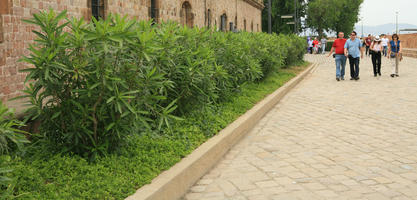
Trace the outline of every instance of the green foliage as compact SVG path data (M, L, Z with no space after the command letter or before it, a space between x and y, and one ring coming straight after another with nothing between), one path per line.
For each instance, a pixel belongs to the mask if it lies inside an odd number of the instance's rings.
M295 5L294 0L271 0L271 26L272 32L276 33L280 33L287 34L294 33L294 25L289 25L285 23L289 22L293 22L295 19L282 19L281 16L284 15L293 15L295 11ZM305 0L296 0L297 6L297 27L296 29L299 33L302 29L301 24L301 17L305 16L306 10L307 5ZM265 7L262 12L262 27L264 33L268 31L268 0L263 0Z
M16 183L10 175L13 170L10 167L10 163L11 157L10 155L12 150L23 150L24 144L29 142L26 138L25 134L29 134L27 132L17 129L25 125L22 122L16 119L13 111L8 108L0 101L0 192L0 199L11 199L15 197L13 194L14 187Z
M363 2L363 0L310 0L308 4L306 21L308 26L314 30L319 34L319 37L322 37L324 31L330 31L350 33L353 29L355 24L358 20L360 6Z
M89 23L76 19L65 19L66 12L58 13L50 11L34 14L34 18L24 21L38 26L41 31L33 31L38 37L29 49L31 54L21 60L35 66L24 70L29 73L26 80L30 83L25 92L32 106L28 111L29 118L41 121L40 131L43 137L59 152L73 152L84 157L88 156L93 159L98 155L117 150L130 135L148 132L160 133L170 130L171 126L182 120L182 116L202 106L219 103L232 92L237 91L243 84L262 80L271 71L275 71L284 65L302 59L304 48L299 48L304 41L295 36L242 33L231 33L215 32L209 29L188 28L169 21L152 27L151 22L139 22L115 15L111 15L106 19Z
M9 153L9 151L16 147L18 150L22 150L24 144L29 142L24 134L28 134L28 133L17 128L21 127L25 125L20 121L16 119L13 111L12 111L8 108L0 101L0 155L10 154Z
M326 45L326 49L324 50L329 51L330 51L334 42L335 41L328 41Z
M242 85L239 93L229 94L220 104L207 105L201 108L193 110L182 116L184 120L173 122L170 129L164 128L164 135L157 135L149 133L141 135L128 135L119 149L114 153L105 157L98 157L95 162L90 162L85 158L76 155L56 154L50 151L48 145L34 145L29 148L26 156L16 158L12 160L12 166L15 170L11 172L14 177L18 177L17 184L14 188L14 195L23 195L27 199L123 199L132 194L140 187L150 182L163 171L168 169L187 155L209 138L235 120L258 102L296 75L292 68L270 72L266 78L258 82L253 82Z

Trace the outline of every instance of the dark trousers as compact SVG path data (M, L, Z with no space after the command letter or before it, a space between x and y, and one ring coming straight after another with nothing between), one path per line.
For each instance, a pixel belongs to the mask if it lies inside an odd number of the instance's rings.
M366 55L368 56L370 53L369 48L370 50L370 46L366 46Z
M355 79L359 77L359 62L360 58L359 57L355 58L354 59L351 55L347 56L349 57L350 71L351 78L355 78Z
M372 55L372 59L373 69L374 75L381 74L381 52L373 52Z

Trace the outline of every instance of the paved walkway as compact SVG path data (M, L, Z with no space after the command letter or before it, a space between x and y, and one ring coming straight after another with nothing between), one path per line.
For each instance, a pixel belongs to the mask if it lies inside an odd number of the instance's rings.
M225 156L223 160L199 181L183 199L190 200L233 199L280 199L284 200L301 199L311 200L316 199L367 199L371 200L400 199L417 199L417 59L405 58L400 67L400 78L389 78L390 68L386 59L383 59L382 76L375 78L372 73L371 58L361 60L360 81L349 81L349 72L345 81L336 82L334 60L320 55L306 55L306 60L320 64L313 73L304 80L264 117L254 129Z

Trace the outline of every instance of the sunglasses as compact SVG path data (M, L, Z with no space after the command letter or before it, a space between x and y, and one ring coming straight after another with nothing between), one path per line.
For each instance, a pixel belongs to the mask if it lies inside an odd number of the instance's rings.
M355 34L351 34L351 36L357 36Z

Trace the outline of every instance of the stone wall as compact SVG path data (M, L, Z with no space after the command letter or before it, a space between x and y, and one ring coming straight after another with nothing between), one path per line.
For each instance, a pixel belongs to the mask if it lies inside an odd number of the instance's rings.
M417 33L412 33L414 34L400 34L399 37L403 48L416 48L417 50ZM392 37L391 35L387 35L387 38L392 39Z
M403 46L403 48L417 48L417 33L413 33L415 34L402 34L399 36L402 44Z
M67 10L69 16L91 18L91 4L90 0L0 0L0 99L5 103L9 99L20 95L19 91L24 88L25 73L19 72L19 70L29 67L25 64L17 61L23 56L28 54L28 47L35 37L32 31L36 28L32 25L21 22L22 19L31 18L33 14L50 8L58 12L63 10ZM220 25L220 17L223 13L227 15L227 30L230 30L229 22L237 23L237 28L244 31L244 21L246 21L246 31L252 31L252 22L254 32L261 31L261 11L263 8L262 0L161 0L156 0L158 21L172 20L181 22L181 9L185 1L191 5L192 25L200 27L207 26L209 21L211 21L211 26ZM105 13L117 13L141 20L146 20L150 19L150 14L151 0L105 0L106 9ZM207 12L210 8L210 18ZM14 107L11 101L8 105Z

